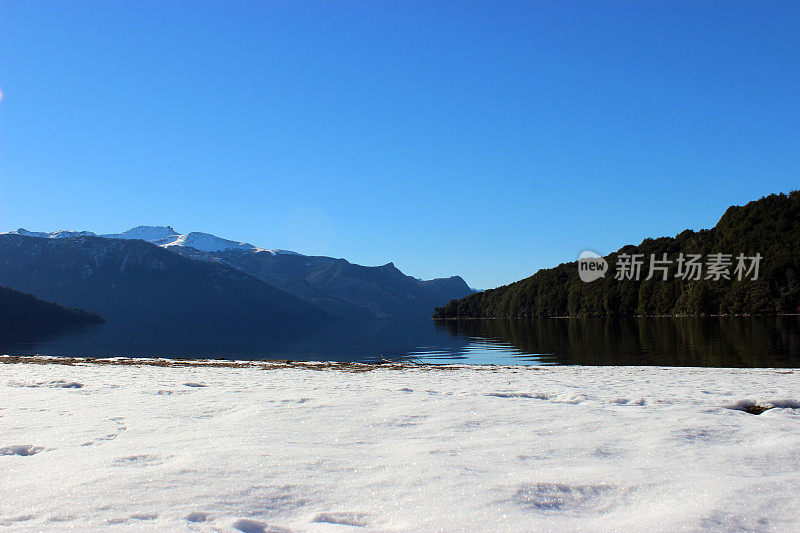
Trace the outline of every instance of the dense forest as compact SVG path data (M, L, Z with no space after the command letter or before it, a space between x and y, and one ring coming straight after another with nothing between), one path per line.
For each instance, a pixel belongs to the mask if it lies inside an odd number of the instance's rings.
M674 237L647 239L637 246L629 245L605 257L609 267L606 276L588 283L581 280L578 273L578 262L564 263L554 268L540 270L533 276L511 284L471 295L436 309L433 318L522 318L614 316L766 314L800 312L800 190L787 194L774 194L741 206L731 206L713 229L696 231L686 230ZM699 279L685 279L677 275L679 254L700 254L704 260L715 254L730 254L729 279L708 279L705 269ZM641 253L644 260L640 279L616 279L620 260ZM760 254L758 278L753 280L753 272L739 280L735 274L736 258L740 254L750 257ZM665 281L661 273L646 280L651 254L661 260L667 253L668 267Z
M0 287L0 329L12 327L36 328L82 324L98 324L106 322L100 315L79 309L63 307L54 303L42 300L32 295L4 287Z

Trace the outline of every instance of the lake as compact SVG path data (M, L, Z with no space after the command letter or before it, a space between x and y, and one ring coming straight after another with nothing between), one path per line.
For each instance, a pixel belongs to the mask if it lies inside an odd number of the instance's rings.
M432 321L428 320L387 320L363 322L336 322L320 326L284 324L254 329L219 328L211 324L155 324L86 326L43 335L35 332L0 332L0 353L14 355L33 354L96 357L122 356L135 357L321 360L374 362L384 360L403 360L430 363L497 364L638 365L733 367L800 367L800 316L780 316L776 317L643 318L609 319L475 320Z

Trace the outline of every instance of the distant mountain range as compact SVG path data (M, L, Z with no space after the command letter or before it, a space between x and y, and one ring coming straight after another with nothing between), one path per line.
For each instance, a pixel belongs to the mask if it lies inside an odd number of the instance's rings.
M22 229L0 235L0 283L61 304L99 312L109 320L150 320L193 321L229 320L238 323L243 321L320 320L343 318L427 317L435 306L473 292L459 276L423 281L403 274L391 263L377 267L367 267L328 257L308 256L285 250L271 250L198 232L181 234L168 226L141 226L118 234L97 235L87 231L33 232Z
M435 311L434 318L537 318L567 316L632 316L800 313L800 190L786 194L773 194L742 206L730 206L713 229L696 231L686 230L674 237L647 238L637 246L629 245L606 256L610 274L587 284L579 278L577 262L564 263L553 268L540 270L529 278L453 301ZM696 254L706 261L714 254L728 254L728 260L734 262L738 254L762 256L758 278L730 276L726 279L708 279L705 271L700 279L684 279L677 276L678 256ZM640 279L614 279L622 253L630 257L639 254L646 262ZM646 279L650 256L661 259L666 255L669 266L666 281L660 273L651 279Z
M224 239L207 233L193 232L186 234L180 234L170 226L139 226L118 234L97 234L87 231L32 232L22 228L4 234L14 234L32 237L58 239L62 238L91 236L110 239L143 240L165 248L176 246L193 248L203 252L217 252L231 250L238 250L248 252L259 252L264 251L274 254L283 254L300 255L295 252L283 250L268 250L245 243Z

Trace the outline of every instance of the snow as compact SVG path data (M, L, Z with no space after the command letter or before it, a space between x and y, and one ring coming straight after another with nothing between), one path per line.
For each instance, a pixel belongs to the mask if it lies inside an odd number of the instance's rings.
M269 253L274 256L277 255L291 255L300 256L303 255L299 253L294 251L279 249L274 249L270 250L266 249L258 249L258 251L268 252Z
M207 531L348 531L357 526L366 530L479 531L553 530L557 531L800 530L800 382L797 371L631 367L486 367L319 364L215 363L175 366L163 361L38 364L7 358L0 366L0 523L22 532L45 529ZM756 416L738 408L747 402L773 407Z
M173 246L190 247L203 252L217 252L229 250L237 250L247 252L267 251L273 253L295 253L278 250L266 250L247 243L224 239L211 234L199 232L191 232L187 234L180 234L170 226L140 226L118 234L106 234L101 236L107 238L141 239L166 248Z
M94 236L112 239L140 239L167 248L173 246L190 247L203 252L218 252L230 250L236 250L249 253L264 252L274 255L302 255L298 253L288 250L260 248L248 243L224 239L211 234L199 232L193 232L186 234L180 234L170 226L139 226L120 233L98 235L92 232L84 231L35 232L31 232L23 228L3 234L15 234L34 237L53 238L60 238L82 236Z
M73 231L63 230L55 232L32 232L20 227L19 229L12 231L1 233L4 234L13 234L25 236L45 238L61 238L85 236L96 236L93 232L87 231Z
M164 239L173 238L179 235L171 226L139 226L118 234L105 234L100 236L106 238L129 239L138 239L153 242Z
M191 232L190 234L178 235L156 242L161 246L165 247L176 246L184 246L189 247L206 252L216 252L233 249L247 251L255 251L256 247L250 244L223 239L207 233L197 232Z
M286 250L271 250L260 248L248 243L235 241L221 238L211 234L199 232L192 232L188 234L181 234L154 241L151 241L163 247L180 246L190 247L203 252L218 252L232 250L247 252L265 252L275 255L300 255L298 253Z
M180 234L170 226L139 226L118 234L106 234L101 236L106 238L139 239L153 243L163 247L178 246L191 247L203 252L215 252L232 249L238 249L248 251L255 251L256 247L247 243L243 243L220 238L207 233L193 232L186 234Z

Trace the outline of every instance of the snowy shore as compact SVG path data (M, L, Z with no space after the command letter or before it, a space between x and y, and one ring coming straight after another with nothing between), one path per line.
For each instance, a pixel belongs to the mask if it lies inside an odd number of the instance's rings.
M0 529L22 530L329 531L372 530L569 531L800 530L800 371L773 370L622 367L458 367L327 365L186 365L59 363L41 364L5 357L0 365ZM771 408L758 415L742 411L748 400Z

